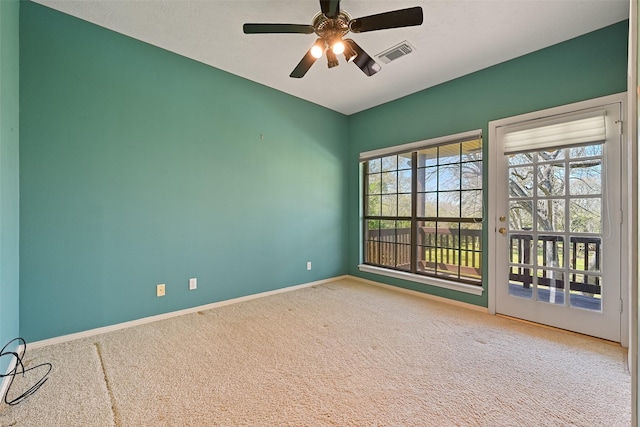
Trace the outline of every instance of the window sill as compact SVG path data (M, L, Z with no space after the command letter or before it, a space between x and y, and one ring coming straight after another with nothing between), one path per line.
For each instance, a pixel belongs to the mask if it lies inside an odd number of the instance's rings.
M482 295L484 291L483 287L461 283L430 277L394 270L362 264L361 263L358 267L360 271L410 281L453 290L475 295Z

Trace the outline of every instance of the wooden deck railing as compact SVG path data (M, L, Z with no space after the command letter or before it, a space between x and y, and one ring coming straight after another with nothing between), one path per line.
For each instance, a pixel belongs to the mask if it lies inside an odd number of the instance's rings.
M418 271L434 271L442 273L460 274L468 278L481 277L482 270L480 253L482 249L482 230L454 229L419 227L419 244L425 249L419 250ZM552 270L543 267L556 267L563 254L559 253L561 249L562 236L538 236L538 241L533 242L533 236L529 234L511 234L511 262L523 265L510 268L509 280L522 283L524 288L529 288L533 282L532 268L526 265L533 265L533 256L538 256L541 274L537 284L563 289L565 278L550 277ZM578 237L574 236L570 238L568 255L572 267L569 276L570 290L593 294L601 294L601 279L599 274L601 265L601 239L597 237ZM374 264L406 270L410 270L411 258L411 228L403 229L380 229L379 237L367 241L366 252L366 261ZM543 243L538 250L538 242Z
M367 241L367 255L366 260L380 265L394 267L407 270L410 268L411 258L410 246L411 240L411 228L403 229L380 229L379 239Z
M597 237L581 237L571 236L569 247L569 256L572 268L569 276L570 290L594 294L601 294L600 275L593 272L600 272L601 262L601 239ZM558 251L563 238L559 236L538 236L538 242L542 242L539 252L532 235L526 234L510 234L512 263L533 265L533 256L537 256L539 260L539 265L542 276L538 278L538 284L557 288L564 289L564 279L554 278L549 277L549 273L554 270L544 269L544 267L557 267L560 255ZM533 280L532 269L524 266L512 267L509 276L510 280L522 283L524 288L529 288ZM581 264L582 268L578 268Z
M419 227L419 245L423 248L419 249L418 271L436 271L444 273L458 274L458 268L461 275L468 278L481 277L481 259L480 254L482 246L482 230L458 229ZM367 247L366 260L375 264L394 267L400 269L409 270L411 261L411 228L403 229L381 229L378 238L367 241Z

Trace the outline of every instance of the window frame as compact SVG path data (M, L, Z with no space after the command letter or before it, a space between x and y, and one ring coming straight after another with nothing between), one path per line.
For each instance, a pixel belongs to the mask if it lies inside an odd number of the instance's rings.
M368 220L375 219L383 220L392 219L397 221L406 220L405 216L400 216L398 211L393 218L380 215L372 218L367 216L367 206L368 184L365 180L366 163L371 160L378 159L394 155L410 154L415 165L411 169L414 173L420 166L416 164L417 152L423 149L438 147L450 144L459 144L479 139L483 145L482 129L466 132L360 153L359 161L360 197L359 203L361 224L360 231L360 263L358 267L360 271L396 278L477 295L482 295L484 291L484 281L485 273L483 268L478 284L470 280L460 280L460 271L457 278L451 278L443 275L429 274L423 270L418 272L418 247L417 228L419 223L424 222L424 216L418 216L416 206L419 191L416 184L417 174L412 175L411 196L412 200L411 227L410 266L409 271L375 263L365 263L365 253L367 246L367 228ZM477 218L472 222L480 224L480 233L484 238L486 217L484 179L480 187L482 194L482 202L481 206L482 218ZM440 221L453 219L460 224L468 221L462 217L448 218L435 216ZM467 162L461 158L456 164L463 166ZM481 159L484 176L484 164L486 160L484 154ZM461 185L458 191L466 191ZM484 265L484 260L480 260L480 265ZM444 191L436 188L436 192ZM400 194L398 188L395 194ZM460 261L456 265L461 266Z

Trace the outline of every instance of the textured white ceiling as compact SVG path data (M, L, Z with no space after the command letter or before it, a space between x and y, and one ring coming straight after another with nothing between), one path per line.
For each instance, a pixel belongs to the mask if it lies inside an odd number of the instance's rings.
M318 0L35 0L42 4L96 24L345 114L352 114L467 74L629 18L629 0L343 0L340 7L354 18L408 7L422 6L425 20L422 26L350 35L372 57L406 39L417 49L413 53L388 64L381 63L382 71L369 78L354 65L342 62L339 67L328 69L324 58L317 61L303 79L293 79L288 76L316 39L316 35L288 34L245 35L242 30L242 23L251 22L309 24L320 8Z

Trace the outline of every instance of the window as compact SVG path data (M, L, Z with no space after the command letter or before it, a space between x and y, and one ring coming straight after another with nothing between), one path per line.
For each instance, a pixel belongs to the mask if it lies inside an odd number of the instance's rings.
M482 166L482 138L478 131L468 135L411 144L380 152L362 153L361 158L363 162L363 260L365 265L439 279L480 286L482 279L482 229L483 213Z

